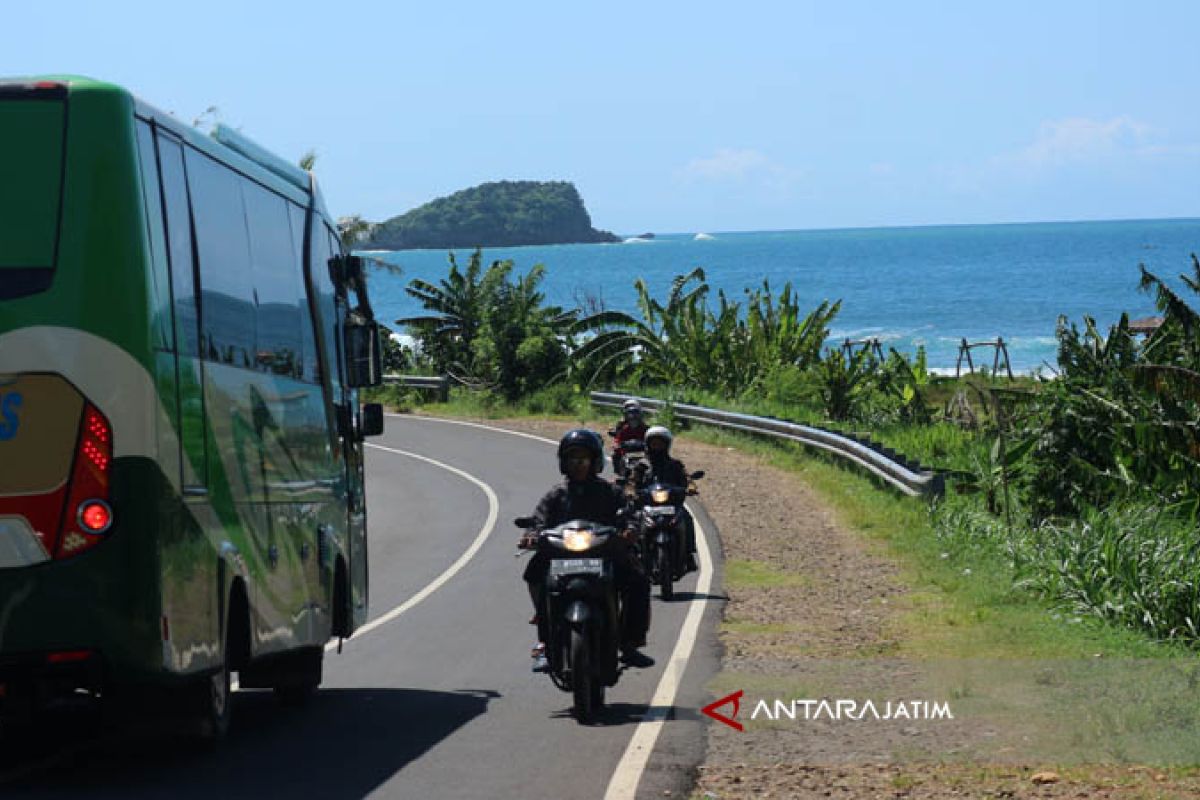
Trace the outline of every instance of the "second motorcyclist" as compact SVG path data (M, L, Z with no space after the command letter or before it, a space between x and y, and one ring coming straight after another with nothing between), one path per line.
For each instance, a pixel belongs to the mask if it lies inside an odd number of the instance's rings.
M584 429L574 429L563 436L558 447L559 471L567 478L548 492L539 503L533 517L536 522L535 531L578 519L619 527L622 523L618 513L625 503L620 489L599 476L604 463L603 442L598 433ZM622 600L620 648L623 662L633 667L649 667L655 662L637 649L644 646L650 620L650 585L636 557L626 546L614 562L614 579ZM545 668L545 659L539 649L547 638L547 622L544 618L544 596L549 559L544 553L535 553L524 572L534 606L539 636L539 647L535 649L535 672ZM522 536L521 546L530 547L536 538L536 532Z
M655 425L647 429L645 437L647 461L642 463L647 471L645 479L650 481L657 480L673 486L687 487L689 483L688 473L683 463L669 455L674 436L666 426ZM694 522L685 506L683 512L685 544L684 568L689 572L697 570Z

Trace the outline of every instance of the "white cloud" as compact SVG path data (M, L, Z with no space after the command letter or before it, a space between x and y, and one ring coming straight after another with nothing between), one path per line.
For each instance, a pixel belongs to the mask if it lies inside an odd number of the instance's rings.
M1104 120L1081 118L1067 118L1042 123L1033 142L1017 152L1001 157L1001 160L1036 168L1060 166L1065 164L1094 162L1136 154L1146 149L1152 131L1150 126L1125 116Z
M677 172L677 178L686 184L708 184L715 190L744 192L761 199L785 200L792 196L795 188L804 177L803 171L777 163L758 150L746 149L722 148L709 157L693 159Z
M725 148L718 150L712 157L695 159L688 163L683 170L684 174L689 177L715 180L744 179L751 173L769 168L771 163L763 154L756 150L742 150Z

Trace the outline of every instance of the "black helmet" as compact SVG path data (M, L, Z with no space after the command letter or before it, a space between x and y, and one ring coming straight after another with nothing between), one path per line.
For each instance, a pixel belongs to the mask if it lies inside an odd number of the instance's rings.
M580 428L569 431L561 438L558 449L558 456L560 473L566 474L565 454L568 449L579 447L586 449L592 457L592 472L597 475L602 471L604 463L603 442L599 434L587 429Z

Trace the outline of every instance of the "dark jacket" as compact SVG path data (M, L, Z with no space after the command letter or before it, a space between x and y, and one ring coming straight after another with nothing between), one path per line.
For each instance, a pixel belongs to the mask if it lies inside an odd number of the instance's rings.
M618 525L618 512L624 504L624 498L619 488L598 476L594 476L588 480L579 482L565 481L552 488L540 501L533 515L539 529L551 527L573 520L580 519L613 526Z
M647 461L648 466L647 481L657 480L670 485L684 487L688 486L688 479L686 470L682 462L668 456L658 456L650 455Z

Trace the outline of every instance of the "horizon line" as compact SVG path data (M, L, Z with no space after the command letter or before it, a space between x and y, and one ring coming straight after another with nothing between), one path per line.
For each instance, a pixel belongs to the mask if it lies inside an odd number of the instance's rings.
M677 231L652 232L656 236L695 235L699 233L720 234L819 232L892 229L897 230L931 228L1017 226L1058 224L1174 222L1200 222L1200 216L1184 216L1180 217L1133 217L1082 219L1033 220L999 222L952 222L896 224L831 226L808 228L786 228L700 229ZM625 238L637 238L639 234L621 235Z

